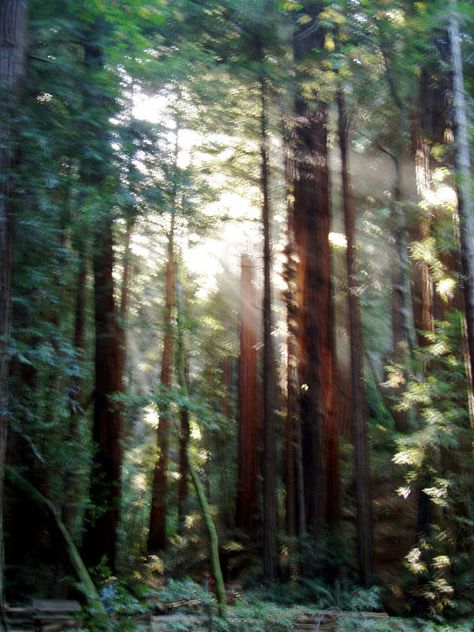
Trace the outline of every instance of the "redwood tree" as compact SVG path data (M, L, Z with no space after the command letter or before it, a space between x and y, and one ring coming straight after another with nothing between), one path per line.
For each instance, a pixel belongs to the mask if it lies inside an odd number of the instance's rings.
M239 405L238 450L237 460L238 470L236 511L236 526L249 531L256 523L258 507L257 489L258 469L257 457L258 441L258 411L257 344L257 329L258 323L257 300L253 269L253 260L247 255L241 256L240 307L239 319L240 333L240 351L238 369L238 399Z
M113 103L103 90L98 80L104 71L105 63L104 53L101 41L104 25L99 17L84 33L84 58L86 83L84 87L84 108L88 115L83 129L89 152L82 162L82 179L89 201L93 200L97 206L97 214L93 229L94 252L93 257L95 339L95 382L93 428L93 441L95 446L90 494L93 507L89 513L84 548L88 564L98 564L104 555L111 568L115 568L116 561L121 481L122 449L121 445L122 417L118 406L111 398L122 390L122 362L120 322L114 294L113 215L104 194L109 174L110 145L108 120L113 110Z
M15 149L14 121L17 110L25 68L25 55L27 43L27 2L23 0L3 0L0 4L0 177L0 607L3 614L4 585L3 522L3 508L4 502L3 483L8 423L8 403L9 399L8 378L8 338L10 331L11 278L11 230L13 218L13 205L14 191L9 173L14 159ZM6 625L1 614L1 626Z
M328 167L328 106L315 94L310 98L301 88L297 92L295 102L294 150L293 221L296 254L298 261L296 277L298 313L298 366L303 440L306 516L309 530L316 534L326 525L337 522L339 507L338 442L334 406L334 373L332 328L331 263L329 239L330 221L330 209ZM324 29L318 24L319 14L323 9L322 3L305 2L303 12L312 19L312 27L298 25L294 35L294 55L300 81L305 78L300 66L316 48L323 49Z

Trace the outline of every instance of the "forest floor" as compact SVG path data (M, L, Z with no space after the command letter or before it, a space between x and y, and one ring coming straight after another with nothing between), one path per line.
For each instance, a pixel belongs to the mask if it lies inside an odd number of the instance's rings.
M311 606L282 607L272 602L249 600L244 599L229 606L226 620L218 619L214 608L203 612L202 603L195 599L177 604L174 613L158 614L150 612L133 615L110 613L110 623L100 625L92 620L78 624L76 618L80 612L79 602L63 601L34 601L29 607L10 609L8 629L12 632L194 632L212 631L217 632L283 632L287 630L298 632L466 632L474 630L474 621L459 621L451 623L439 624L430 621L393 617L384 612L347 611L338 609L321 610Z

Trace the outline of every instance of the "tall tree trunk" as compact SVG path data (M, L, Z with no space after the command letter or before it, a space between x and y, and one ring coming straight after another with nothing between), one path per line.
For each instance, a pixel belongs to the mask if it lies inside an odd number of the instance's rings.
M82 239L79 239L77 245L78 267L76 282L76 296L73 344L76 356L76 360L80 365L83 360L85 337L85 323L87 268L85 245ZM66 472L65 481L65 495L62 510L62 518L66 528L71 535L76 536L78 526L76 522L79 491L78 486L78 474L75 468L71 465ZM71 378L71 390L69 398L69 411L70 415L69 426L69 440L76 450L80 446L79 418L83 411L82 406L82 376L80 372Z
M316 94L311 101L300 91L295 101L294 161L295 169L293 222L298 263L297 278L299 377L303 440L306 512L308 530L316 534L325 526L337 522L339 510L339 487L337 434L334 410L334 374L332 328L331 262L329 241L330 215L327 136L327 106L317 100ZM323 44L324 38L323 29L315 28L303 37L300 26L294 36L294 53L297 67L312 49ZM305 10L316 22L323 5L319 3L305 3Z
M265 80L262 76L260 84L261 114L260 112L261 134L261 181L262 205L263 249L264 279L263 308L263 446L263 552L264 577L268 581L274 581L278 575L277 522L277 497L276 490L277 486L276 441L275 414L275 384L274 361L272 334L272 301L271 278L272 264L271 241L271 214L269 192L269 169L267 108Z
M181 406L180 411L179 444L179 474L178 497L178 529L182 533L184 526L185 514L188 495L188 471L187 456L189 447L190 435L190 429L189 410L187 406ZM186 347L185 332L185 326L184 322L185 318L184 285L184 269L181 258L181 262L178 269L178 281L176 285L177 339L177 356L182 358L183 368L183 375L181 378L185 382L181 387L185 386L187 391L189 387L189 361Z
M99 564L104 555L111 568L115 571L120 506L122 449L121 445L122 423L121 411L111 398L122 390L122 382L120 346L121 335L117 309L115 303L113 269L114 262L113 245L113 219L109 208L101 208L95 223L93 237L94 251L93 260L95 339L95 394L92 438L96 449L93 460L90 496L93 509L89 514L84 546L86 560L91 565ZM84 134L88 142L100 157L84 159L82 166L82 178L90 195L100 196L107 177L110 147L108 132L108 120L113 105L97 87L97 74L103 72L105 60L100 41L102 30L102 24L99 18L84 35L85 68L89 79L84 87L84 108L86 112L95 111L95 122L85 122Z
M360 307L358 296L359 286L357 275L356 222L349 171L348 140L348 126L346 118L343 92L341 87L337 94L339 143L341 156L342 195L345 229L347 244L347 266L349 319L351 370L352 420L354 451L357 516L357 529L359 572L361 584L367 586L373 582L373 548L371 524L370 495L370 471L365 401L365 386L363 374L363 346Z
M460 30L456 12L457 4L456 0L451 0L448 29L451 57L453 93L454 144L454 153L457 176L456 182L458 205L460 248L462 272L462 279L467 339L467 371L470 382L470 393L474 393L474 245L473 241L474 229L474 204L472 190L471 163L470 157L468 117L464 91L464 82Z
M5 459L8 425L8 407L9 399L8 376L8 352L10 328L11 286L11 229L13 218L11 200L13 192L10 174L15 151L13 127L25 70L25 55L27 43L27 2L23 0L3 0L0 4L0 178L0 613L0 626L5 627L3 614L4 596L4 538L3 534L4 480Z
M154 470L152 488L152 503L150 517L150 522L147 546L149 552L156 552L164 549L167 544L166 524L167 514L167 473L169 453L169 437L170 409L165 405L160 408L159 422L157 432L157 444L158 454ZM166 271L166 288L164 326L164 335L160 379L160 384L167 389L172 386L172 373L174 338L173 313L175 305L175 264L174 243L175 221L175 209L173 205L168 241L168 247Z
M124 249L122 275L120 294L120 328L121 338L120 342L121 360L120 358L122 376L125 374L127 359L127 320L129 301L129 296L132 256L130 244L134 224L135 210L132 208L126 219L126 223L124 239Z
M298 319L298 307L296 297L296 284L297 262L295 254L296 249L293 225L293 193L292 186L294 179L290 147L287 142L285 161L285 171L288 190L288 213L287 224L288 240L286 250L286 257L285 278L287 285L285 299L287 314L287 393L286 434L285 438L286 448L285 460L286 476L286 523L288 535L304 537L306 527L301 424L299 401L297 328Z
M392 268L391 316L392 342L393 351L391 360L399 364L403 367L412 353L417 343L414 318L410 260L408 248L408 238L405 214L402 205L402 159L400 153L381 148L392 160L394 168L394 180L391 201L391 223L393 243L392 251L393 255ZM397 430L401 432L407 432L413 422L413 411L397 411L392 403L391 410ZM400 385L391 389L391 397L396 405L402 395L404 387L403 381ZM406 372L403 368L403 377L406 377Z
M237 457L238 473L235 523L237 527L246 530L250 533L257 523L258 502L257 491L258 467L257 455L258 443L258 417L257 334L258 318L256 289L254 284L253 261L249 256L244 254L241 258L240 305L240 350L238 374L239 415L238 438L238 453Z
M308 529L316 535L324 526L336 523L339 513L339 488L337 432L334 405L334 370L332 328L331 263L329 242L330 214L327 136L327 106L318 100L316 95L310 100L300 93L296 99L295 153L294 224L299 266L297 279L299 312L299 365L305 473L305 481ZM324 29L313 29L311 36L302 36L300 29L295 35L294 51L296 63L303 59L314 47L323 45ZM306 8L317 23L324 6L320 3L309 3Z

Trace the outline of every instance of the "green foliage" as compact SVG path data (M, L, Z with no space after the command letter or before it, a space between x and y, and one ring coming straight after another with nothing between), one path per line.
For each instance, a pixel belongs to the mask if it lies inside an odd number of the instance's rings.
M110 615L124 615L128 616L145 613L147 609L137 598L128 591L124 584L111 577L103 586L100 591L100 597L106 611Z
M155 605L160 610L166 610L169 605L174 605L191 600L197 600L199 603L190 606L185 603L176 607L176 611L183 612L191 612L195 614L208 613L215 608L216 603L213 595L191 579L179 580L168 579L165 585L157 591Z

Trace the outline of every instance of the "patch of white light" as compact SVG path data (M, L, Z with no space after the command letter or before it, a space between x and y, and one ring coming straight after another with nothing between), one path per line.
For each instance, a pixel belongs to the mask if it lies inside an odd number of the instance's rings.
M43 92L36 97L36 100L39 102L48 102L52 100L53 98L52 94L45 92Z
M423 208L430 207L436 207L443 206L452 209L456 208L457 198L454 188L445 184L438 184L424 191L423 197L423 201L421 204Z
M329 235L329 241L332 246L339 248L347 248L347 240L345 235L341 233L335 232L330 232Z
M159 421L159 416L156 410L153 406L149 405L144 408L143 413L143 419L146 424L147 425L153 428L157 428Z
M447 277L440 280L437 284L437 289L442 298L446 301L453 296L456 285L456 280L450 277Z
M150 96L139 92L134 94L133 101L132 115L137 119L146 120L155 124L164 124L172 128L174 127L174 121L169 115L169 99L163 95L158 95Z

